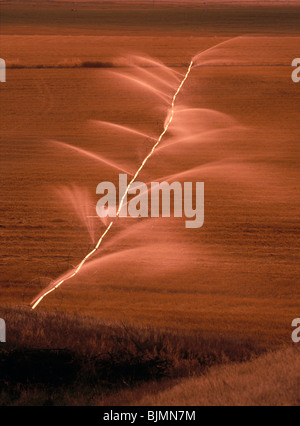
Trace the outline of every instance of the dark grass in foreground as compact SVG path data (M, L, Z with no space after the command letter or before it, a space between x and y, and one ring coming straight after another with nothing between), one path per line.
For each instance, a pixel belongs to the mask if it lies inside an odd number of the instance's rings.
M60 313L39 313L24 309L0 308L0 317L5 318L7 325L7 344L0 344L0 405L68 405L101 403L111 405L125 403L126 393L129 399L145 392L149 393L164 389L184 377L198 376L206 372L212 366L249 360L265 352L266 348L248 340L224 339L219 336L208 336L170 332L122 325L105 325L89 317L70 316Z
M60 63L54 64L24 64L16 62L17 63L13 63L7 62L7 69L58 69L81 68L117 68L119 66L111 62L93 61L89 61L71 60Z

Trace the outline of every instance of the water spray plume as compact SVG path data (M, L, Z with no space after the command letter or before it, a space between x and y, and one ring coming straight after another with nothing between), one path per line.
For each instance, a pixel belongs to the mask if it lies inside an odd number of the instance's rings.
M173 121L175 113L175 106L177 98L190 74L192 69L194 65L194 60L192 60L185 75L180 84L173 97L171 105L171 110L169 115L165 123L163 132L162 132L153 146L149 154L145 158L141 164L137 171L129 183L123 196L120 203L116 216L119 217L121 211L125 200L132 185L135 181L145 166L148 161L152 156L166 134L168 132L169 128ZM113 221L111 221L104 232L99 239L96 245L92 251L88 253L85 257L75 269L68 273L58 280L54 281L51 285L51 289L43 291L31 304L32 311L41 303L43 299L56 290L64 283L68 281L77 275L81 270L85 264L99 249L101 245L103 240L109 232L113 225Z
M133 175L133 173L125 169L121 166L117 164L116 163L106 159L104 157L94 153L81 148L79 148L69 144L62 142L53 140L49 142L51 142L62 147L66 148L85 156L102 163L119 171L125 173L129 175Z
M176 86L177 86L177 82L173 82L172 84L168 81L159 77L152 72L149 71L145 69L140 66L135 66L135 69L146 76L150 77L152 80L156 80L156 81L164 86L173 89L171 90L175 90Z
M130 127L122 125L104 121L96 120L91 120L91 124L92 123L98 126L106 126L116 130L127 132L135 135L138 136L145 137L143 138L154 140L156 141L156 137L151 136L145 133L139 131Z
M153 67L153 68L158 67L168 74L168 75L174 79L179 83L181 83L180 82L184 76L185 75L173 69L172 70L162 62L154 59L150 57L146 58L147 57L134 56L130 56L138 62L142 63L143 65L147 62L148 66Z
M192 60L185 75L172 70L163 64L150 58L142 58L136 57L136 59L145 62L154 67L160 67L167 73L180 83L178 88L175 93L172 100L170 113L165 122L164 130L156 141L152 149L143 161L141 165L131 180L120 203L117 214L117 218L119 216L123 205L130 188L148 161L152 156L168 131L170 126L173 121L175 113L175 106L176 100L193 67L199 66L203 63L202 56L211 51L228 43L234 39L240 37L236 37L224 41L213 46L196 55ZM111 221L104 232L99 239L98 242L92 251L82 260L78 266L71 271L66 273L57 280L50 284L51 289L48 287L34 299L30 306L34 309L40 304L43 299L61 286L61 285L75 276L79 273L87 261L97 252L101 245L103 240L109 232L113 225L113 221ZM157 89L153 86L133 77L123 75L123 77L147 89L169 103L171 97L165 93ZM87 155L92 158L99 160L103 162L103 158L95 158L97 155L77 148L77 152L83 154ZM106 164L114 167L120 169L116 164L108 164L107 160L104 160ZM127 131L132 131L132 129L127 128Z
M152 93L156 95L167 103L171 102L170 101L170 96L162 91L156 88L152 85L141 80L135 77L132 77L127 75L114 72L113 74L115 74L134 83L139 85L148 90Z

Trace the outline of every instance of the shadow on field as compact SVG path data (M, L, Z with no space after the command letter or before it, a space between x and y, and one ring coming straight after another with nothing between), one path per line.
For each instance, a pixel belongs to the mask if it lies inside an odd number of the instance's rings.
M123 325L104 325L90 318L81 317L55 313L33 313L23 309L1 309L1 316L6 317L8 342L0 347L0 405L18 404L21 398L23 404L34 404L31 396L35 393L39 395L36 405L55 404L69 405L79 396L87 404L92 404L94 396L100 394L109 395L114 392L152 382L171 381L184 377L198 376L205 373L211 366L235 362L246 361L264 352L265 348L248 341L243 342L232 339L223 339L219 337L206 337L196 334L178 334L150 329L145 329Z

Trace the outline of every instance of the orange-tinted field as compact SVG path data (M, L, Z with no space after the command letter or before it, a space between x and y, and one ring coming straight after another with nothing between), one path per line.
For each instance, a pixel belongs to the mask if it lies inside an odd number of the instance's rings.
M98 198L95 193L98 183L105 180L117 182L118 172L96 161L52 142L59 141L93 152L134 171L151 148L151 141L96 124L95 120L116 123L134 128L153 137L161 134L169 106L152 92L123 78L124 73L131 77L138 72L127 55L154 57L183 75L192 56L225 41L229 42L202 55L178 99L178 107L189 109L187 116L178 115L175 125L194 136L189 140L160 150L150 160L139 179L146 182L172 175L178 180L205 181L205 226L198 230L188 230L181 219L128 220L118 223L104 242L102 251L80 274L43 302L38 309L55 309L88 313L106 320L130 322L164 327L211 331L270 340L279 338L289 342L292 320L299 316L299 189L299 86L291 81L291 61L298 56L300 36L297 24L300 12L297 8L273 9L219 9L191 11L108 11L86 9L71 13L70 8L50 8L40 11L19 6L17 13L9 6L3 6L4 22L1 38L1 55L8 63L7 83L1 85L1 171L2 181L1 226L1 305L28 304L41 289L84 257L103 229L95 219L90 219L90 205L95 206ZM146 69L171 83L159 68ZM75 200L78 214L74 211L71 199ZM166 93L173 94L172 87L165 87Z

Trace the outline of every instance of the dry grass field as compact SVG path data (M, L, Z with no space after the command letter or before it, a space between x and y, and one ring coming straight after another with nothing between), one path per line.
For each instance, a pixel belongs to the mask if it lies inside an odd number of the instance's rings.
M270 353L252 361L242 364L235 364L214 368L204 377L185 380L171 389L163 391L158 394L144 397L138 404L144 405L163 406L176 406L180 405L195 406L300 406L300 355L299 348L291 348Z
M90 317L68 315L61 313L32 313L27 309L0 308L0 315L8 319L8 342L0 347L0 405L96 405L105 406L148 405L161 406L254 405L272 406L299 405L300 400L299 371L299 348L290 345L280 349L277 345L261 344L248 338L221 338L218 333L205 335L193 332L171 332L122 324L102 323Z
M291 395L299 381L298 371L299 351L290 348L261 359L257 357L269 350L271 346L260 344L248 338L221 338L217 333L204 335L191 332L171 332L121 324L102 323L90 317L72 316L61 313L51 314L32 313L27 309L6 309L0 308L0 315L7 319L8 329L8 337L7 344L0 347L0 405L98 405L171 404L184 405L208 403L234 403L243 402L248 389L253 389L249 393L247 402L274 403L299 402L299 394L295 392L293 401ZM260 389L261 394L265 391L267 397L260 399L259 392L254 400L258 376L265 387ZM290 393L281 398L286 391L285 376L289 385ZM233 392L224 394L222 386L227 386ZM277 379L281 379L272 390L272 385ZM243 365L234 364L256 359ZM183 378L198 376L194 378L182 382ZM244 396L239 390L244 385ZM169 389L164 393L160 394L163 389ZM281 393L276 392L280 385ZM234 395L234 388L239 392ZM236 401L237 395L242 399ZM200 393L196 392L199 387Z

